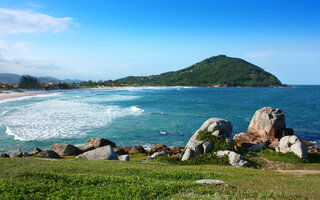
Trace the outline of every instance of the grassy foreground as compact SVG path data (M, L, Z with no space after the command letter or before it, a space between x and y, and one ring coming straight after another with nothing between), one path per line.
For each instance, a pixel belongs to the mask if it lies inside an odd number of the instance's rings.
M137 161L124 162L122 161L97 161L81 159L66 159L54 160L35 158L26 158L4 159L0 159L0 199L158 199L278 199L315 199L320 198L320 192L319 188L320 178L320 174L307 175L280 173L269 170L265 170L249 168L237 168L229 166L207 165L186 166L176 165L155 161L144 163ZM200 185L194 182L200 179L219 179L227 182L230 186ZM313 169L320 169L320 164L303 164L307 166L311 165Z

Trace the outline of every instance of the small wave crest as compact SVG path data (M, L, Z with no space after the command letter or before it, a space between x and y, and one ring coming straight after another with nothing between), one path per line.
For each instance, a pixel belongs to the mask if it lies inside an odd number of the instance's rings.
M40 94L36 95L24 96L16 97L8 98L1 100L0 99L0 104L3 103L11 102L14 101L18 101L25 100L33 98L41 98L55 96L59 95L59 93L51 93L49 94Z

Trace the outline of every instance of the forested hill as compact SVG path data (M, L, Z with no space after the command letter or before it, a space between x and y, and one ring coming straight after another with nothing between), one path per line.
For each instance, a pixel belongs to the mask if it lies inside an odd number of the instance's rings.
M283 85L275 76L265 71L261 68L250 63L242 59L228 57L224 55L217 56L214 56L206 59L187 68L178 71L168 72L159 75L145 76L131 76L116 80L124 84L142 86L214 86L218 85L227 86L279 86Z

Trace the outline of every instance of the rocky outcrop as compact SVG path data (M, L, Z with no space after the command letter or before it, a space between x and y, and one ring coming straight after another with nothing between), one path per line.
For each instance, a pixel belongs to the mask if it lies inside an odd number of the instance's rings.
M102 138L91 138L93 139L89 139L85 144L84 147L86 146L93 145L95 149L96 148L97 148L109 145L112 147L116 147L116 144L112 141Z
M51 150L45 150L47 151L42 151L38 154L40 155L47 158L61 158L57 153Z
M165 151L163 152L169 153L171 149L165 145L161 144L156 144L158 145L153 145L153 148L147 153L150 155L154 154L156 152L160 152Z
M197 137L200 131L207 131L212 133L212 135L225 138L231 136L232 128L232 124L228 120L217 118L210 118L200 127L190 139L185 147L185 152L182 158L182 162L190 159L190 157L197 156L206 153L208 153L208 151L211 147L211 145L207 143L204 142L206 141L198 141ZM205 149L206 151L203 150Z
M185 147L174 147L170 150L170 154L179 154L183 152L184 148Z
M82 151L82 153L92 150L96 149L95 148L93 144L86 144L83 146L78 148Z
M217 152L217 156L222 157L227 155L228 156L229 164L236 167L240 167L247 166L248 164L248 162L239 154L235 152L227 150L220 150L218 151Z
M109 144L108 146L100 147L90 151L84 153L77 156L76 158L85 158L95 160L118 160L118 158L116 154L113 150L111 146Z
M113 151L118 155L125 155L126 153L126 151L122 148L117 147L113 147Z
M284 112L279 109L274 109L270 107L265 107L256 111L250 123L246 133L242 133L235 135L234 139L238 146L245 147L249 147L255 144L262 143L266 144L270 144L274 147L278 145L280 139L284 136L293 134L293 129L286 128L285 117Z
M10 158L23 157L24 154L23 153L21 150L22 149L18 149L16 150L10 154Z
M79 149L80 148L73 146L75 145L67 144L60 143L56 143L51 146L51 149L58 154L60 155L58 156L67 156L78 155L83 152Z
M281 138L278 150L283 153L291 152L298 156L299 158L303 158L304 159L308 158L308 150L306 145L302 142L301 142L297 136L286 136L282 138Z
M126 147L121 148L126 152L124 153L131 154L140 153L144 153L146 152L144 148L140 145L136 146L132 146Z
M121 155L120 157L119 155L119 160L126 161L130 161L130 159L128 155Z

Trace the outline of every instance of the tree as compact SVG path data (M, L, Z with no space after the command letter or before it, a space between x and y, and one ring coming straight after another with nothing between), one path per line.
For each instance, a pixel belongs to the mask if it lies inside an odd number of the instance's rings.
M38 78L36 77L31 76L27 75L25 75L20 78L19 86L20 88L29 89L36 89L40 88L40 82Z

